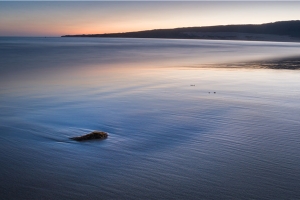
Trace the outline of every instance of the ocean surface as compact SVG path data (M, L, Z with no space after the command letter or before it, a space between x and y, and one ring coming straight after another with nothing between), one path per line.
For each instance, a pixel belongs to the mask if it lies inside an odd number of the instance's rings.
M0 199L26 199L30 200L51 199L180 199L292 199L300 199L300 72L299 67L300 43L229 41L146 39L80 38L9 38L1 37L0 43ZM73 141L69 138L86 134L94 130L108 131L109 136L106 140L82 142Z

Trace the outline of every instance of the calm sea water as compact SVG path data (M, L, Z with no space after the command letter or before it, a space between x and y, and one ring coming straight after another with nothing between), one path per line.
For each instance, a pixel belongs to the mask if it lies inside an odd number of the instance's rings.
M0 38L0 152L1 166L0 199L220 199L300 199L300 70L264 69L251 68L235 64L234 68L225 68L226 64L277 59L300 56L300 43L190 40L81 38ZM110 133L107 140L78 143L68 138L88 133L94 130L101 130Z

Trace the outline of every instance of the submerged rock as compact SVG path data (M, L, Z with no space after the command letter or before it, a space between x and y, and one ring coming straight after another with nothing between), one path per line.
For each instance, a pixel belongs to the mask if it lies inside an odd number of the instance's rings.
M94 131L90 133L85 135L76 137L72 137L71 139L78 141L94 140L97 139L105 139L109 136L108 135L106 132L98 131Z

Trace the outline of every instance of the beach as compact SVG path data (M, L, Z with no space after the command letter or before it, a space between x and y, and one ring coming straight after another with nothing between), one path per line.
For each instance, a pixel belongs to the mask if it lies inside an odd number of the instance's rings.
M139 39L113 38L1 38L0 39L0 150L1 166L0 199L227 199L299 199L300 141L300 88L299 53L300 43L288 42L197 40ZM96 130L108 132L108 137L104 140L79 142L70 139Z

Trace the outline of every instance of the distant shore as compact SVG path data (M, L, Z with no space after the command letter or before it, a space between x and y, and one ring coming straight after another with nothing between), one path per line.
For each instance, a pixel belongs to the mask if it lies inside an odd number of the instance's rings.
M153 38L160 39L195 39L216 40L228 40L249 41L257 41L288 42L300 42L300 38L296 38L287 36L274 35L268 34L257 34L237 33L202 33L193 32L189 33L192 37L138 37L118 36L94 36L82 35L62 36L63 37L83 37L98 38L96 37L103 38L136 38L155 39Z
M300 21L299 20L295 21L285 21L279 22L269 23L258 25L232 25L218 26L196 27L179 28L171 29L159 29L142 31L132 32L117 33L95 34L67 35L61 36L62 37L99 37L122 38L152 38L175 39L198 39L221 40L235 40L258 41L266 41L289 42L300 42Z

